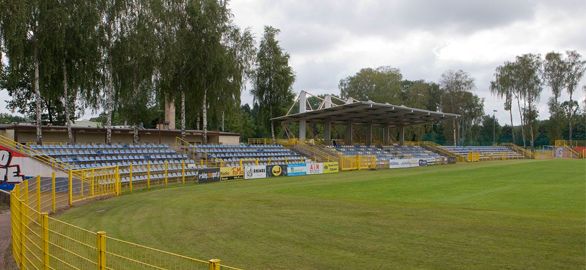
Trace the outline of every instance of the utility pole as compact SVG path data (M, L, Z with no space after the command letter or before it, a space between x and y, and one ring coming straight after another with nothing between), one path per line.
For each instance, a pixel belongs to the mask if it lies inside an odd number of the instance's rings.
M496 145L496 121L495 114L497 111L498 110L493 110L493 145Z

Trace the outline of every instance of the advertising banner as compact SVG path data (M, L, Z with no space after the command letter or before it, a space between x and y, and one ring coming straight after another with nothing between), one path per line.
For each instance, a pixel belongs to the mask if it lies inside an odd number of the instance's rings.
M287 176L287 165L270 165L266 166L267 177L274 177Z
M339 163L337 162L324 162L323 165L323 173L327 174L334 173L338 173L339 171Z
M323 174L324 172L324 164L322 163L316 163L310 162L312 163L306 163L306 167L307 174Z
M243 168L238 166L239 167L222 167L220 168L221 178L223 179L227 179L240 178L244 176L244 170Z
M405 168L416 167L420 166L420 160L418 159L397 159L393 160L389 160L389 168Z
M428 161L424 159L420 159L419 162L419 166L426 166L428 165Z
M297 176L306 175L307 173L307 168L305 163L299 163L295 164L288 164L287 169L287 175L290 176Z
M197 175L198 183L207 183L220 181L220 169L218 168L207 168L205 169L200 169L197 171Z
M246 166L245 168L244 175L244 179L253 179L266 178L267 176L267 170L266 166L262 165L257 165L255 166Z

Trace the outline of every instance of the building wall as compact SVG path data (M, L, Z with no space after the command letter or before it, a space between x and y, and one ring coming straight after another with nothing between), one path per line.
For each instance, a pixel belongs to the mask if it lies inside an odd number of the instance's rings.
M224 135L220 135L219 138L219 143L221 144L232 145L236 145L240 143L240 136L234 136Z
M140 143L146 143L174 145L177 136L181 136L177 133L167 133L155 131L142 131L140 134ZM79 144L101 144L105 143L105 132L87 132L78 130L74 130L75 142ZM43 141L47 144L55 144L57 143L66 144L68 141L66 130L60 131L43 131ZM240 139L239 135L217 135L208 135L208 143L213 144L239 144ZM118 131L114 130L112 133L112 143L125 144L133 144L133 135L132 131ZM18 130L16 136L16 140L21 143L36 143L36 133L34 129L30 130ZM184 139L193 144L201 144L203 140L202 135L187 134ZM8 129L6 130L0 130L0 134L14 139L14 130Z
M94 133L76 132L75 135L75 142L79 144L100 144L105 142L105 134L101 133Z

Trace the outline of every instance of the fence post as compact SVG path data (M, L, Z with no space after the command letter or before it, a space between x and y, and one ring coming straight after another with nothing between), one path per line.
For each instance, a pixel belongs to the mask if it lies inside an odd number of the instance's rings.
M164 183L165 187L167 187L168 181L168 162L169 161L165 160L164 167Z
M133 179L133 166L131 163L129 166L129 190L132 194L133 188L133 183L132 185Z
M119 196L121 192L121 183L119 175L119 166L117 166L116 165L114 174L115 182L115 190L116 196Z
M182 180L182 184L185 184L185 162L183 159L181 165Z
M51 186L52 208L52 212L55 213L56 211L56 185L55 180L56 182L56 176L55 172L52 172L51 177Z
M94 196L95 194L95 189L94 191L95 185L95 170L93 167L91 170L91 180L90 187L91 185L90 189L91 195Z
M97 235L97 242L98 260L97 262L98 270L106 270L106 232L102 231L98 231L96 235Z
M212 259L210 260L209 261L209 270L220 270L221 268L221 264L220 266L221 260L217 259Z
M79 172L81 173L80 181L80 192L82 199L84 196L84 187L85 173L86 171L84 170Z
M36 201L37 199L36 206L37 206L36 208L40 219L41 211L41 178L39 174L36 178Z
M150 189L150 161L148 161L147 166L147 189L151 190Z
M19 199L18 201L20 205L19 207L20 211L19 210L21 224L20 225L20 257L19 268L21 269L25 269L25 259L24 257L26 253L25 248L25 239L26 221L25 223L26 214L24 213L24 209L26 206L26 202L23 202L25 201ZM26 180L22 183L26 184Z
M47 270L50 269L49 264L49 230L48 213L44 212L42 215L41 225L42 227L42 238L43 244L42 242L43 256L43 269Z
M68 173L68 198L69 206L71 207L73 203L73 186L72 188L73 179L72 170L69 170Z

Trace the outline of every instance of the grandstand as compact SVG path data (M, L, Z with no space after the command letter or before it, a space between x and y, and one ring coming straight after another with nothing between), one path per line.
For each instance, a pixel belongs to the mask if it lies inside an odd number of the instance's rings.
M221 162L224 166L235 167L249 165L262 165L279 164L304 163L309 159L297 153L278 144L256 145L243 144L237 145L221 145L207 144L205 145L190 145L191 150L198 158L202 158L216 162Z
M470 153L478 153L480 160L510 159L520 159L525 158L522 154L517 152L506 146L440 146L440 148L455 154L462 157L466 156Z
M132 181L140 181L147 180L147 172L152 180L164 179L166 173L168 178L177 178L182 176L181 171L184 170L186 177L192 177L196 175L197 169L201 169L206 167L206 165L197 164L185 154L178 153L168 145L164 144L79 144L75 145L30 145L31 149L38 151L43 154L64 163L69 164L71 169L85 169L115 166L120 166L121 181L126 182L130 180L129 176L132 169L133 177Z
M356 145L352 146L345 145L341 146L328 146L328 148L337 150L344 156L369 155L376 156L377 161L387 161L401 159L414 159L425 160L427 164L445 164L448 160L439 154L430 151L418 146L395 145L385 146L370 146Z

